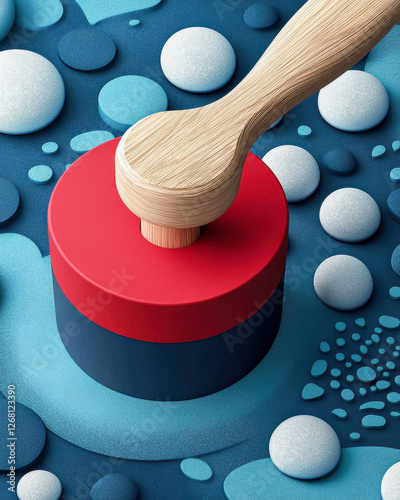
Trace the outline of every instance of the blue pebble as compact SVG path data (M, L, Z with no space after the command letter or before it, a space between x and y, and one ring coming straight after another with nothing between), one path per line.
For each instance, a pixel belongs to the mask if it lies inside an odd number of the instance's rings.
M361 345L359 349L360 349L360 352L364 355L368 353L368 349L365 345Z
M140 24L140 20L136 19L131 19L129 22L129 26L134 27L139 25Z
M369 401L371 402L367 402L361 405L359 408L360 411L371 410L383 410L385 407L385 403L382 401Z
M332 369L330 373L331 373L331 376L337 378L341 376L341 371L339 369L335 368L333 369Z
M379 319L379 324L383 327L387 329L397 329L400 325L400 320L397 318L389 316L381 316Z
M349 151L345 149L333 149L324 155L321 163L323 168L330 173L335 175L342 176L351 174L357 166L357 161L355 156ZM356 322L357 325L357 319Z
M372 334L371 337L372 341L378 344L379 344L380 340L380 337L376 334Z
M400 355L400 353L397 351L393 351L392 353L393 357L398 358Z
M380 334L382 333L382 329L378 327L377 326L374 330L375 333Z
M398 167L394 168L390 171L390 180L395 183L399 183L400 181L400 168Z
M378 372L382 372L383 371L383 367L382 366L378 366L377 369Z
M353 354L352 356L351 354L351 358L354 362L359 363L362 361L362 357L361 356L357 354Z
M377 145L379 146L375 146L372 151L372 156L373 158L377 158L382 156L385 154L386 150L385 146L381 145Z
M326 342L324 341L320 343L320 350L322 353L326 353L330 352L331 348L329 344Z
M386 419L382 416L375 415L371 414L372 415L366 415L362 420L362 426L367 429L378 429L383 428L386 424Z
M351 368L352 367L352 363L350 362L346 362L345 366L348 368Z
M400 222L400 189L396 189L396 190L391 192L388 197L387 202L387 206L392 217L398 222ZM400 268L398 267L397 267L398 271L399 272L395 271L395 272L400 275ZM400 266L399 262L398 264L397 262L397 266Z
M370 389L373 393L374 392L377 390L377 387L375 386L371 386Z
M335 355L336 360L340 362L344 361L345 357L346 356L342 353L340 352Z
M122 473L115 473L104 476L94 484L90 492L90 500L109 500L113 499L124 500L137 500L139 493L139 491L135 481L128 476Z
M395 140L392 144L392 150L396 152L400 150L400 140Z
M317 399L323 396L324 392L325 392L323 388L313 383L308 383L303 389L302 394L302 398L305 400L312 400Z
M53 171L49 166L43 165L38 165L33 167L28 171L28 173L29 179L33 182L37 184L44 184L49 183L53 176Z
M344 332L346 329L346 323L342 322L337 322L335 325L335 329L339 332Z
M396 366L394 362L390 361L386 363L386 367L390 370L394 370Z
M15 22L17 26L26 30L36 31L48 28L58 22L62 17L64 10L62 3L58 0L45 0L45 4L42 0L15 0L16 10L16 17Z
M212 472L211 468L205 461L195 458L189 458L182 461L180 465L181 470L185 475L191 479L199 481L205 481L209 480L212 476Z
M387 398L388 402L392 403L393 404L398 404L400 401L400 394L397 392L391 392L387 394Z
M394 381L396 385L400 386L400 375L397 375L394 380Z
M341 395L342 399L347 402L351 402L354 400L355 396L354 392L350 389L344 389L343 391L342 389Z
M338 338L336 341L337 346L342 347L346 344L346 343L345 339L341 338Z
M379 364L379 360L378 358L374 358L371 360L371 364L374 365L375 365Z
M267 3L263 2L256 2L247 8L244 13L244 21L247 26L252 29L257 30L262 30L270 28L276 24L279 18L279 15L276 9Z
M398 245L393 252L391 259L391 265L393 270L396 274L400 276L400 245Z
M390 288L389 293L390 298L394 300L400 300L400 287L396 286L394 286Z
M361 328L364 328L366 324L366 322L364 318L359 318L355 320L356 327L357 326Z
M352 339L354 342L358 342L359 341L361 337L360 334L356 333L353 333L352 335Z
M299 126L297 131L299 136L302 137L307 137L311 135L312 131L312 130L309 126L303 125L301 126Z
M4 226L10 222L14 217L19 207L20 201L20 197L18 191L15 186L11 182L6 179L0 177L0 194L1 192L0 201L0 228Z
M54 142L48 142L42 145L42 151L47 155L51 155L56 154L59 148L58 144Z
M15 16L15 5L14 0L2 0L0 4L0 41L4 39L7 35L11 29L14 22Z
M110 132L101 130L97 130L93 131L87 132L77 135L70 141L70 146L72 150L78 153L84 153L110 140L114 139L114 135Z
M386 352L387 351L383 348L379 348L378 350L379 354L384 355Z
M399 419L400 417L400 412L394 411L393 410L390 414L390 416L391 416L396 419Z
M349 383L352 383L354 380L354 376L352 375L348 375L347 374L346 379Z
M311 369L311 375L316 378L321 376L324 375L327 370L328 365L326 361L324 360L318 360L316 361L315 361Z
M367 390L363 387L362 386L359 390L359 394L364 397L365 396L367 395Z
M356 373L359 380L364 383L369 383L373 382L376 378L376 372L371 368L367 366L363 366L358 369Z
M339 389L340 387L340 382L336 380L332 380L330 383L330 387L335 390Z
M371 342L373 341L368 339L366 340L365 341L365 345L367 346L371 346L373 342Z
M338 408L331 411L332 414L343 420L344 419L346 419L348 415L346 411L343 409Z
M114 129L124 132L131 126L143 118L154 113L165 111L168 106L168 100L165 91L155 82L145 77L132 75L128 75L116 78L107 83L101 90L98 99L98 107L100 115L104 122Z
M389 372L386 372L386 371L382 373L382 375L384 378L388 378L390 376Z
M76 70L83 71L95 71L103 68L112 62L116 54L116 45L110 36L103 32L97 29L90 29L85 28L73 30L67 33L62 37L58 45L58 54L61 60L68 66Z
M350 440L355 441L359 441L361 437L361 435L360 434L356 432L351 432L349 436Z
M46 430L44 424L37 414L27 407L21 404L17 403L15 408L17 445L16 450L16 464L8 464L9 450L6 445L9 437L6 424L8 417L8 403L6 399L0 399L0 422L4 422L0 427L0 440L2 444L0 448L0 472L10 472L10 465L15 465L17 470L27 467L34 463L43 451L46 439Z
M390 382L383 380L378 380L376 384L377 389L381 391L388 389L390 386L391 385Z

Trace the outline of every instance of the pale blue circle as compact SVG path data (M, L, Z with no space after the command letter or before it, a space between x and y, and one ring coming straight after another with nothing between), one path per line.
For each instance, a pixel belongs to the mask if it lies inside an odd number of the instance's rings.
M51 155L56 154L59 148L58 144L54 142L48 142L42 145L42 151L47 155Z
M183 460L180 464L180 468L185 475L191 479L199 481L205 481L209 480L212 476L212 470L210 466L204 461L196 458L189 458Z
M51 179L53 175L53 171L49 166L43 165L38 165L31 168L28 173L29 179L33 182L37 184L44 184L48 183Z
M189 92L200 93L211 92L224 86L232 77L236 67L236 58L234 50L228 40L215 30L203 27L189 27L175 33L169 38L162 49L160 61L162 70L166 78L176 87Z
M373 382L376 378L376 372L371 368L367 366L362 366L364 367L360 367L357 371L357 377L360 381L365 383L369 383Z
M107 83L101 90L98 99L98 108L101 117L106 124L115 129L124 132L131 126L143 118L154 113L165 111L168 106L168 98L161 86L152 80L145 77L134 75L128 75L116 78Z
M299 126L297 131L299 136L302 137L307 137L311 135L312 131L312 130L309 126L303 125L301 126Z
M15 16L15 7L14 0L0 0L0 41L4 39L7 35L11 29L14 22Z

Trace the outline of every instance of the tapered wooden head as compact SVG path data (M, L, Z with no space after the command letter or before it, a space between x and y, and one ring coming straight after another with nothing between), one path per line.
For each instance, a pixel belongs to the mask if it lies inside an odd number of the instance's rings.
M195 229L216 219L230 207L238 191L244 161L255 140L281 116L297 104L338 77L368 53L373 47L400 19L400 0L309 0L287 24L275 39L250 73L238 86L221 100L201 108L160 113L145 118L129 129L122 138L116 154L116 183L120 196L128 208L148 224L143 225L149 240L167 247L183 246L191 243L198 237L199 231ZM176 242L158 241L158 235L165 235L166 231L158 228L175 228ZM157 227L149 229L149 224Z

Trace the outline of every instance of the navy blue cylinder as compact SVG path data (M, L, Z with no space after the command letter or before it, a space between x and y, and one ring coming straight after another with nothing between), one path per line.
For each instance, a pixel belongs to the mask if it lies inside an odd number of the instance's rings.
M255 300L255 310L254 314L234 328L220 334L198 341L175 343L158 343L135 340L114 333L98 325L79 312L64 294L53 275L54 293L58 328L66 349L74 360L87 374L100 383L116 391L142 399L169 401L193 399L217 392L235 383L247 374L261 361L272 345L278 332L281 318L283 295L283 281L281 281L269 300L260 308Z

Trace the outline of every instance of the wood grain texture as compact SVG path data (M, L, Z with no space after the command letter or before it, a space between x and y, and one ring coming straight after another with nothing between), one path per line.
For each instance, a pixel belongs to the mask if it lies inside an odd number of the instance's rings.
M220 100L201 108L179 111L169 111L148 116L133 126L123 136L116 153L116 184L121 197L129 209L142 219L156 225L172 228L193 228L207 224L222 215L231 205L238 191L244 161L250 149L258 137L281 116L312 94L328 84L350 68L374 47L400 19L400 0L309 0L286 25L274 40L249 74L236 88Z
M200 236L201 232L201 227L191 228L170 228L156 225L141 219L141 234L146 240L160 247L173 249L178 248L183 248L196 242Z

